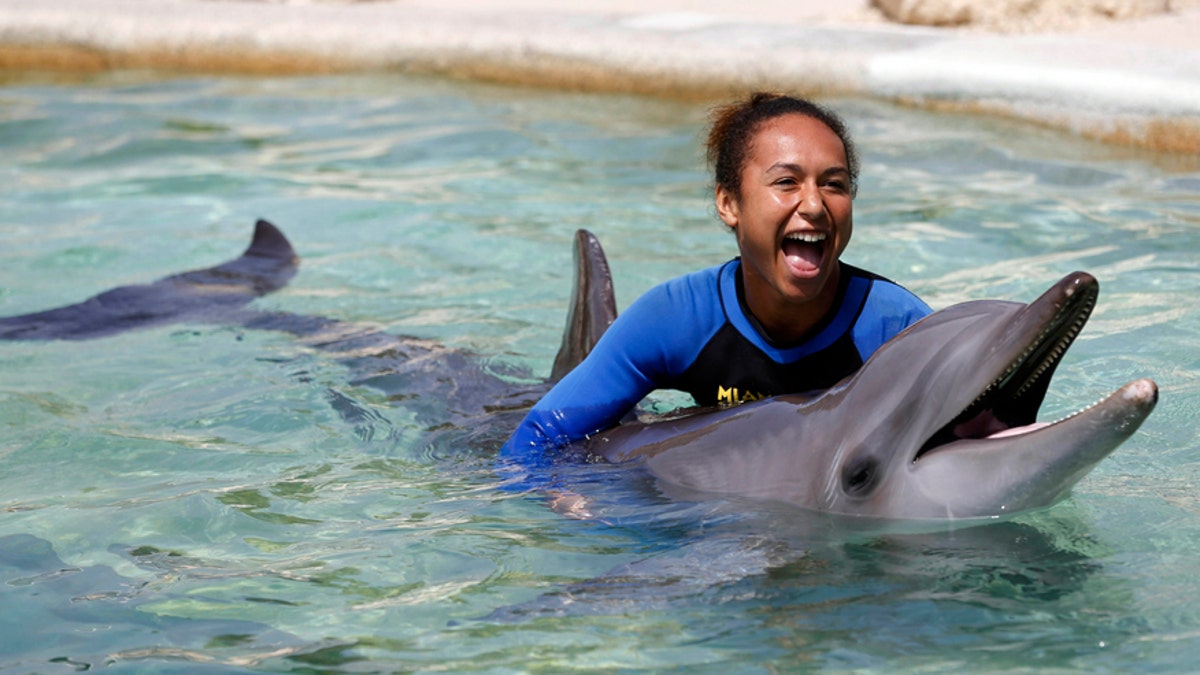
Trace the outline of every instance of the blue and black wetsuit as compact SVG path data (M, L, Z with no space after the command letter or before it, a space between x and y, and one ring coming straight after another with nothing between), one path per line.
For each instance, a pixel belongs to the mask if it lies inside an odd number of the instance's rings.
M590 354L535 405L501 451L503 457L531 467L548 463L548 451L615 425L653 389L675 389L689 393L699 405L734 404L775 395L826 389L860 368L867 358L886 341L932 311L924 302L894 282L842 263L836 306L808 338L794 345L776 345L766 337L744 304L740 258L724 264L682 276L655 287L635 301L609 328Z

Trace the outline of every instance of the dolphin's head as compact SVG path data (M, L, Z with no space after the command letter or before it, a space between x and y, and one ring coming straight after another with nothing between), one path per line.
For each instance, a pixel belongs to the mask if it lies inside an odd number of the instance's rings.
M1061 498L1077 481L1135 431L1157 403L1157 386L1147 379L1131 382L1096 404L1050 425L1036 421L1054 369L1089 317L1098 295L1098 282L1089 274L1078 272L1064 278L1029 305L986 300L959 304L925 318L878 350L858 373L829 395L830 403L849 410L873 410L850 420L827 473L817 507L834 512L896 518L985 518L1046 506Z

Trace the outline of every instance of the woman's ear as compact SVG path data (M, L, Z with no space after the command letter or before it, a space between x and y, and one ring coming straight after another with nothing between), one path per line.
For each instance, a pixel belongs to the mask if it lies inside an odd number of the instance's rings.
M718 215L723 222L732 229L736 229L740 218L740 214L737 199L727 190L722 186L718 186L715 191L715 203Z

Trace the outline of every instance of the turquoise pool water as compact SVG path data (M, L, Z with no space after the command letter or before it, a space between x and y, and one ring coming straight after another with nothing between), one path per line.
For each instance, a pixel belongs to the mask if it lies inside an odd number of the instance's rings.
M1136 377L1153 376L1162 388L1161 403L1141 431L1085 479L1066 502L1012 522L920 533L831 533L825 520L766 505L669 502L612 467L583 467L575 478L597 496L594 520L563 519L535 498L501 489L486 447L465 447L452 432L431 443L422 400L351 383L345 364L284 336L217 325L172 325L86 342L0 343L0 672L62 672L109 666L121 672L349 672L678 669L684 672L958 672L969 670L1176 672L1193 670L1200 656L1200 444L1196 433L1200 396L1200 162L1098 146L1013 122L926 113L854 100L833 102L849 119L865 156L850 261L901 281L937 307L972 298L1031 299L1065 272L1084 268L1101 279L1101 305L1054 380L1044 417L1066 414ZM241 253L259 216L283 227L304 259L288 288L256 302L258 308L328 316L431 339L482 355L487 367L547 373L559 339L570 281L570 236L579 226L593 230L606 245L622 307L659 280L731 257L735 247L711 211L698 147L705 111L696 106L633 98L529 91L385 76L281 79L173 78L125 72L65 84L21 78L0 88L0 316L74 303L106 289L218 263Z

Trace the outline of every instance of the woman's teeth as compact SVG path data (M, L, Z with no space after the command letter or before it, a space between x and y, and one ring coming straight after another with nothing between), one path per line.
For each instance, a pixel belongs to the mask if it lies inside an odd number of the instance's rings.
M819 243L824 241L827 237L826 233L810 232L804 232L800 233L794 233L786 235L784 239L806 243Z
M782 251L788 262L799 270L807 272L815 271L820 266L824 253L824 243L828 237L825 233L815 232L797 232L786 235L782 243Z

